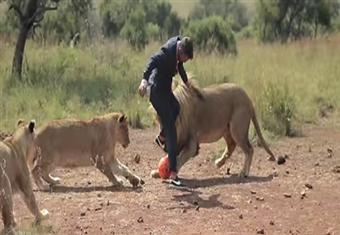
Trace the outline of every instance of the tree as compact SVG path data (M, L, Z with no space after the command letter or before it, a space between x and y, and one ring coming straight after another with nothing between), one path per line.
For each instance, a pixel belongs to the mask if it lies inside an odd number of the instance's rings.
M191 20L196 19L201 19L212 16L219 16L226 20L230 22L232 27L233 31L238 32L248 25L249 21L249 17L246 6L241 2L237 0L200 0L198 4L194 8L189 17Z
M46 16L39 30L39 32L43 40L50 39L59 42L69 42L73 39L77 37L83 39L89 37L91 32L92 25L93 20L91 17L92 9L92 0L64 0L59 3L58 7L58 11L52 12Z
M16 0L9 1L10 5L9 9L15 11L19 19L19 33L18 38L16 44L15 50L12 67L12 74L16 76L21 80L22 69L22 65L25 47L27 38L29 33L32 28L38 26L41 21L43 20L45 12L52 10L56 10L59 0L28 0L26 1Z
M217 52L223 54L229 54L236 55L237 53L236 42L235 37L230 25L220 16L212 16L199 20L195 20L191 21L185 30L186 35L190 36L195 39L195 44L198 48L198 49L209 53L213 52Z
M146 22L146 17L144 11L140 8L130 14L129 17L124 25L124 26L121 31L121 35L136 49L140 50L145 47L145 46L148 42Z
M181 22L177 14L171 11L171 4L164 0L126 0L122 1L112 0L103 0L100 6L100 15L102 23L102 28L104 36L109 37L116 37L120 35L126 38L133 47L139 49L143 48L149 39L161 39L178 34L180 30Z
M261 41L273 41L280 40L281 42L285 42L290 39L295 40L308 36L311 37L316 37L321 28L325 31L331 29L331 21L339 12L339 2L332 0L259 0L257 3L257 15L255 23L255 28Z

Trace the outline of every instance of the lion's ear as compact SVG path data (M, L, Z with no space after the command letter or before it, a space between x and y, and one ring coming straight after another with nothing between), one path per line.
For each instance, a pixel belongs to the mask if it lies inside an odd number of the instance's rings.
M24 123L26 122L22 119L19 119L17 122L17 126L19 126L23 124Z
M28 128L31 134L32 132L33 134L35 125L35 120L31 120L29 124Z
M118 118L119 123L121 123L127 120L127 118L125 114L121 114L119 117L119 120Z

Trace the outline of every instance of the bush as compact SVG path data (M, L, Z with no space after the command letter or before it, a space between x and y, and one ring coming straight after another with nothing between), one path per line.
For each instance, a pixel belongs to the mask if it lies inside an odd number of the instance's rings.
M179 33L181 22L177 14L171 11L171 4L163 0L132 0L126 1L104 0L100 6L100 15L102 23L102 29L105 37L115 37L119 35L123 36L133 47L139 49L143 48L149 39L163 39Z
M296 110L296 106L294 97L290 93L287 84L281 85L277 84L269 83L265 88L259 100L260 112L264 128L278 135L293 136L297 134L293 127L293 122L295 118Z
M217 16L213 16L200 20L195 20L190 22L186 30L186 34L190 35L194 39L195 43L199 50L211 53L212 52L218 52L224 54L237 54L236 42L234 34L229 24L222 19L221 17Z
M239 1L225 0L200 0L198 4L194 8L190 14L190 19L193 20L197 19L201 19L213 16L220 16L224 20L230 22L233 31L238 32L248 25L249 21L249 15L246 7L244 3Z
M143 49L148 42L147 28L146 21L146 16L144 12L140 7L139 9L131 13L124 26L121 31L121 36L126 39L129 43L131 45L136 49Z

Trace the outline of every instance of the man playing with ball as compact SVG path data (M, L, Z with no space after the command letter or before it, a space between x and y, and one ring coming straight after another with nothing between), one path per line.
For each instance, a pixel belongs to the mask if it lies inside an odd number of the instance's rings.
M190 86L183 64L184 63L193 58L193 43L191 39L192 38L176 36L171 38L162 46L160 50L151 57L144 72L143 78L139 87L139 94L143 97L147 91L147 89L150 85L150 101L160 118L161 125L162 129L161 132L155 141L159 146L165 145L164 148L168 152L169 159L170 183L176 186L183 186L177 175L177 164L176 157L178 152L177 147L177 136L175 122L181 108L172 91L172 79L175 74L179 73L184 83L188 86Z

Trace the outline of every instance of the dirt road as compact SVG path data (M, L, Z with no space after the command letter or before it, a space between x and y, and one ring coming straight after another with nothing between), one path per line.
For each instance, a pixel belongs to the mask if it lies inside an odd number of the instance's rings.
M17 222L25 233L58 234L209 234L314 234L319 235L340 234L340 128L331 128L326 125L308 126L303 129L304 137L294 138L283 138L270 147L277 156L287 156L286 163L281 165L266 160L267 156L263 149L256 147L250 177L246 179L240 179L237 175L241 169L244 157L239 148L220 171L213 164L212 159L224 149L224 142L202 145L199 155L184 166L180 173L188 187L181 189L175 189L158 179L149 178L150 171L157 165L159 158L165 154L151 142L158 131L154 129L140 130L131 130L131 145L125 150L119 148L117 154L122 162L126 164L145 180L146 184L142 188L132 189L127 181L124 188L113 188L95 167L72 169L58 169L53 174L62 178L62 184L54 188L52 192L36 192L40 207L49 209L50 217L37 229L29 228L33 218L19 197L15 196L15 214ZM134 163L134 157L138 153L141 158L140 164ZM230 166L230 174L226 171Z

